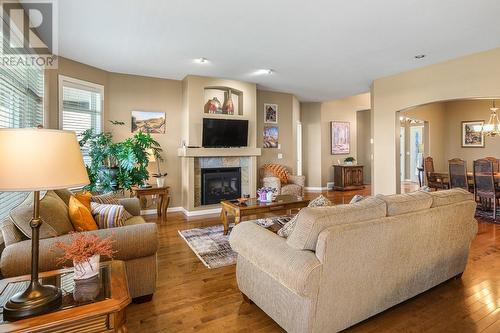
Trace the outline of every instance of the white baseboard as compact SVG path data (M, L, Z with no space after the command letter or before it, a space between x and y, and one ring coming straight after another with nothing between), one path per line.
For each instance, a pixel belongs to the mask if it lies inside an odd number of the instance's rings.
M305 187L304 189L305 191L314 192L319 192L328 190L328 188L326 187Z
M217 208L207 209L201 210L189 211L181 207L184 214L185 215L188 217L198 216L203 215L216 214L220 213L221 209L222 208Z
M141 210L141 215L148 215L157 214L157 209L148 209L144 210ZM184 208L182 207L171 207L167 209L167 213L172 212L183 212L184 210Z

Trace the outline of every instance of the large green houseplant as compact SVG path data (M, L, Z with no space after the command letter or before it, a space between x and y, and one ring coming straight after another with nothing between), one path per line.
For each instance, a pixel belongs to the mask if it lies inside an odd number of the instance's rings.
M126 189L130 190L132 186L136 186L143 185L149 178L149 174L147 169L149 162L149 156L148 151L152 153L157 161L162 161L160 144L148 133L138 132L132 137L120 142L113 142L112 134L108 132L104 133L95 133L91 130L87 130L81 136L79 143L82 148L88 151L88 155L90 158L90 163L87 167L90 183L85 189L95 192L107 192L114 191L118 189Z

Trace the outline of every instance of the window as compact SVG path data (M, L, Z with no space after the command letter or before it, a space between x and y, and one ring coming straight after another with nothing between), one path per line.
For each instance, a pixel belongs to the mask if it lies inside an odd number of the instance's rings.
M59 125L61 129L75 131L78 137L87 129L91 129L96 133L102 132L103 116L103 103L104 87L96 84L59 75L59 80ZM86 147L82 147L82 153L87 166L90 162Z
M36 127L43 124L43 98L44 80L43 69L31 66L24 67L18 66L16 67L0 67L0 128L15 128ZM0 220L7 216L10 210L22 201L27 194L24 192L0 192Z

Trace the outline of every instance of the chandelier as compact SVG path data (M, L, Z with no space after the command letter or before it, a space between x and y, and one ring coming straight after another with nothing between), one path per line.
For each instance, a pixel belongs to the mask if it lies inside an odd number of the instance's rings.
M493 105L490 109L491 112L490 117L487 123L483 125L482 132L483 132L485 136L496 137L494 136L500 135L500 121L498 117L497 112L499 108L495 106L495 101L493 101Z

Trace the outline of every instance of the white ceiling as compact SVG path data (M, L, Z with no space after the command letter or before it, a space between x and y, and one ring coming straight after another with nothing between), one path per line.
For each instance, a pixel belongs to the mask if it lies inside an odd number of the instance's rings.
M180 80L187 74L214 76L256 82L260 88L293 93L302 101L325 101L368 91L371 83L374 79L500 46L500 0L232 0L60 0L59 5L59 52L62 56L110 71ZM251 74L261 68L273 68L275 74L256 76ZM205 57L210 60L209 64L195 64L193 58ZM428 56L417 61L414 56L422 53Z

